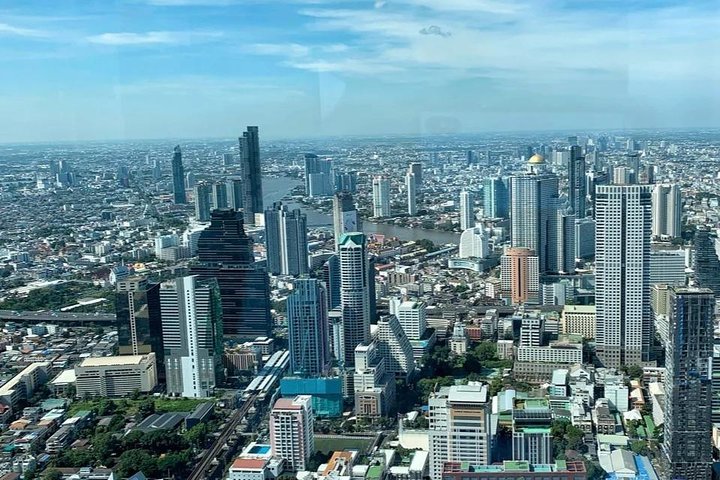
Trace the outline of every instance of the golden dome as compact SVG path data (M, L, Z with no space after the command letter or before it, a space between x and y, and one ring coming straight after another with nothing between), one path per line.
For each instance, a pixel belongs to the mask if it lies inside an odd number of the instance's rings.
M544 164L545 160L543 156L539 154L533 154L528 161L529 164Z

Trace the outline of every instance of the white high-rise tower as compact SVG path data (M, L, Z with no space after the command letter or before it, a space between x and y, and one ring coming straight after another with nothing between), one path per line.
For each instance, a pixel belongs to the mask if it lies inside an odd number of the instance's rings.
M655 185L652 196L652 236L658 238L662 237L679 238L682 232L681 227L682 206L680 189L678 185L674 184Z
M390 191L389 180L383 176L378 176L373 179L373 217L390 217Z
M460 192L460 228L464 231L475 226L474 196L475 195L471 192L464 190Z
M417 214L416 192L416 188L417 182L415 176L412 172L407 172L405 179L405 183L407 194L407 205L408 215L413 216Z
M345 345L345 356L344 360L347 366L354 362L354 352L358 344L366 344L371 340L370 331L371 314L369 280L368 272L369 268L365 235L359 232L345 233L340 240L338 248L340 267L340 295Z

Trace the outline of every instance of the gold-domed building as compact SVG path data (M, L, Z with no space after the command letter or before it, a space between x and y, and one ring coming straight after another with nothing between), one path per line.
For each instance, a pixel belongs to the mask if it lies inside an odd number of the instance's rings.
M528 161L529 164L534 165L544 164L545 160L543 156L542 155L535 153L537 154L532 155Z

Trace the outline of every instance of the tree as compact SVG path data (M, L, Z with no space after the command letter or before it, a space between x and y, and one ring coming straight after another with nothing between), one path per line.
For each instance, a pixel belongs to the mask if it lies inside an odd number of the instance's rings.
M204 446L210 433L210 427L205 423L199 423L184 433L184 437L187 442L191 445L197 448L200 448Z
M155 402L151 397L142 401L139 405L138 410L138 414L142 416L143 418L153 414L156 412Z
M632 451L637 454L645 456L649 453L649 449L646 441L639 440L641 441L633 441L630 446Z
M136 473L141 470L147 477L154 477L158 472L158 460L145 450L139 449L133 449L126 451L120 455L118 462L115 468L115 473L121 478L126 478Z
M92 449L98 462L103 463L119 450L120 443L113 433L106 432L94 436L92 440Z
M63 476L63 475L58 469L54 468L49 468L44 471L42 476L42 480L62 480Z
M497 355L497 349L496 344L488 341L483 341L474 349L474 353L481 362L492 360L498 360Z
M552 422L551 433L554 451L556 458L564 458L566 450L570 449L582 452L586 449L584 442L584 432L579 428L575 426L567 419L559 419Z

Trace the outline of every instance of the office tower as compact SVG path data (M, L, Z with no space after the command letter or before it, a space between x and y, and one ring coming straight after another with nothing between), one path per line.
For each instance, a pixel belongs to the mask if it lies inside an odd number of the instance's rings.
M652 221L651 214L651 189L644 185L613 185L609 186L598 186L596 210L596 275L597 337L597 354L604 366L614 368L624 365L641 365L650 361L653 337L653 323L650 308L650 246Z
M173 198L175 204L183 204L187 203L185 188L185 176L182 158L182 154L179 145L174 146L174 152L172 162L173 188Z
M194 187L195 216L197 221L202 222L206 222L210 220L211 208L211 185L204 183L200 183Z
M720 345L716 342L713 346L712 377L711 383L712 393L712 424L720 423Z
M242 190L242 180L239 178L229 178L226 183L228 204L228 207L235 210L239 210L243 207L242 198L243 193Z
M345 172L337 172L336 170L334 178L334 186L335 192L340 192L344 191L352 193L355 193L357 188L357 171Z
M413 172L407 172L405 179L405 184L407 195L407 207L408 215L413 216L417 214L416 193L416 183Z
M631 169L627 167L623 166L618 166L612 169L613 177L613 185L627 185L635 183L633 179L633 174Z
M631 171L631 183L639 183L640 167L640 154L637 152L633 152L626 155L626 165Z
M162 178L162 170L161 165L159 159L155 159L154 161L153 168L153 180L158 181Z
M245 222L249 225L255 225L255 215L263 212L263 199L260 155L258 129L258 126L248 126L242 137L239 137L239 144L243 197L243 209Z
M557 242L556 265L552 271L567 274L571 274L575 273L575 251L576 247L575 238L575 227L576 215L570 206L557 208L557 236L556 234Z
M352 194L348 192L338 192L333 198L333 214L334 234L336 250L339 242L343 234L350 232L356 232L361 231L362 227L360 218L354 202Z
M368 262L367 276L368 294L368 298L369 312L371 321L377 320L377 306L376 275L377 257L367 254Z
M533 303L537 303L538 299L539 283L538 258L532 250L525 248L515 248L511 247L506 249L501 259L501 289L503 297L510 298L513 304Z
M471 192L464 190L460 192L460 228L464 231L475 226L474 196L475 195Z
M332 161L328 159L319 159L317 155L313 154L305 154L305 166L304 170L305 176L305 191L307 196L315 197L332 195L334 190L334 176L332 172Z
M299 209L289 210L287 206L280 203L276 203L265 210L265 235L268 271L276 275L300 275L308 272L307 220L305 215Z
M442 480L443 465L447 462L467 462L474 465L489 465L491 461L490 411L488 387L477 383L471 383L467 385L444 387L431 394L428 401L429 411L429 471L431 480Z
M355 413L359 416L375 418L388 415L395 404L395 376L386 370L387 358L381 354L377 341L366 344L360 344L355 348L353 360L354 366L352 380L352 390L354 394Z
M234 164L234 160L233 155L232 153L224 153L222 156L222 165L225 166L230 166Z
M511 232L511 243L513 247L527 248L533 250L537 255L539 263L539 273L545 273L555 270L556 264L556 258L557 229L556 225L557 215L558 179L556 175L545 172L545 159L539 155L535 155L528 161L528 170L525 174L511 177L511 200L510 204Z
M482 259L487 257L489 253L489 240L482 226L475 226L463 231L460 238L459 247L459 258L478 258Z
M694 278L698 285L705 288L709 288L715 293L716 297L720 297L720 262L715 247L717 240L716 236L707 226L698 226L696 230L694 241L693 264Z
M548 400L544 398L529 398L527 399L515 399L512 412L512 457L514 461L526 461L532 464L551 464L554 460L551 429L553 420Z
M227 187L224 182L220 182L212 184L212 205L213 209L224 209L228 208L228 204Z
M664 440L663 449L668 462L669 479L701 480L712 478L712 377L713 331L715 299L711 290L696 288L672 288L669 295L670 311L670 330L669 341L666 347L666 367L664 423Z
M197 183L195 175L193 172L188 172L185 176L185 188L188 189L192 189Z
M327 293L325 285L317 279L302 278L296 280L293 284L293 290L287 299L288 340L290 355L290 370L291 374L304 377L324 376L328 371L331 360L327 299Z
M160 303L162 322L162 334L168 395L196 398L211 397L215 387L222 379L222 356L223 352L222 315L219 290L215 280L200 281L195 275L179 278L160 286Z
M373 188L373 217L390 217L390 189L389 180L383 176L375 176L372 184Z
M338 254L334 254L329 257L323 265L320 277L325 284L327 289L328 311L340 306L341 302L340 275L340 267Z
M252 240L244 233L242 212L226 209L212 211L210 226L202 232L198 241L198 263L190 267L190 273L204 279L209 278L216 278L219 285L222 302L224 336L232 338L252 340L259 336L268 336L271 332L270 297L269 280L266 272L256 266L253 253Z
M314 415L312 407L312 397L308 395L300 395L293 398L281 398L276 401L269 415L270 442L273 455L286 460L288 469L295 471L301 471L306 469L307 461L315 453L314 430Z
M380 354L385 358L386 364L386 371L392 374L396 377L407 379L412 376L415 367L412 346L400 323L395 315L388 315L380 318L377 324L378 329L376 341Z
M595 221L593 218L575 219L575 257L581 259L591 259L595 254Z
M568 165L568 194L570 205L577 218L584 218L586 214L586 165L585 158L582 154L582 148L578 146L572 146L570 150L570 157Z
M349 365L354 359L355 348L360 344L367 344L370 340L370 326L371 318L370 305L369 276L368 272L369 266L365 236L361 233L353 232L344 234L339 242L338 251L340 263L340 285L341 307L344 331L345 347L345 358L340 360L344 360Z
M305 186L305 191L306 195L310 196L310 175L319 172L319 157L315 154L309 153L304 155L304 164Z
M426 304L421 301L402 301L399 299L392 299L391 304L390 313L396 316L400 324L408 339L413 340L420 340L427 329L427 325Z
M659 184L654 187L652 195L652 235L656 238L669 238L673 239L681 237L682 232L681 227L682 207L681 194L679 186L675 184L667 185Z
M413 174L416 182L416 188L418 191L421 189L423 182L423 170L422 163L418 162L412 162L409 166L408 171Z
M505 218L508 216L509 202L509 196L507 186L501 177L491 177L485 179L483 183L484 205L484 216L490 218Z
M161 311L160 306L160 284L148 284L147 279L143 277L130 277L117 281L116 288L116 326L118 333L118 354L123 355L140 355L154 352L156 360L158 376L163 383L165 377Z
M673 250L663 249L651 250L649 261L650 265L650 269L649 273L650 277L650 284L658 284L662 283L674 286L683 286L687 284L686 265L686 251L681 248Z

